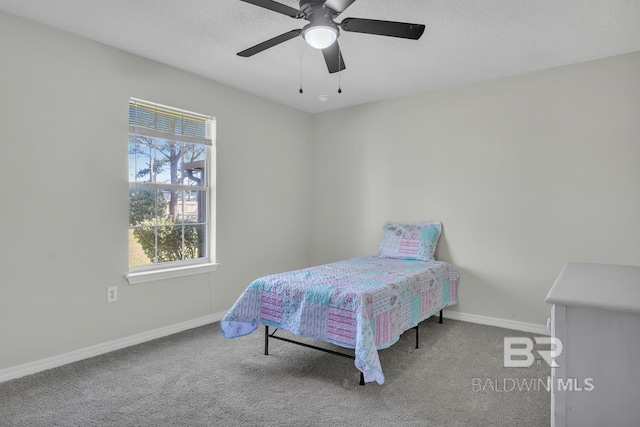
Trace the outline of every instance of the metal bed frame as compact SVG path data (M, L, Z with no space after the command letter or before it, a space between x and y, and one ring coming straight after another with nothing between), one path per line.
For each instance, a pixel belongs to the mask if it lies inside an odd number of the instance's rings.
M275 335L278 330L277 328L271 333L269 333L269 326L265 324L264 347L264 355L268 355L269 345L269 338L271 338L287 342L309 348L317 350L334 355L350 359L355 361L355 355L348 354L316 346ZM416 329L416 343L415 348L419 349L419 324L410 329ZM364 374L360 371L360 385L365 386ZM439 318L438 323L443 324L443 312L442 308L439 312Z

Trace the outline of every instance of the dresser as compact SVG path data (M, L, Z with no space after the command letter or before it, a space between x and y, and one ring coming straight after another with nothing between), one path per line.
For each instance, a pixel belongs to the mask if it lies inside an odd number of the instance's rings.
M640 267L589 263L570 263L565 265L549 292L545 301L551 304L551 336L558 344L554 360L557 366L551 368L551 427L635 427L640 426Z

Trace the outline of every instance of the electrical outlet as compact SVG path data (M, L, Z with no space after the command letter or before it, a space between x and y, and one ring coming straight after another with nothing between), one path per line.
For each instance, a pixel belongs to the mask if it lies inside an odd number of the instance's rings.
M107 290L107 303L116 302L117 300L117 286L112 286L114 287L108 287Z

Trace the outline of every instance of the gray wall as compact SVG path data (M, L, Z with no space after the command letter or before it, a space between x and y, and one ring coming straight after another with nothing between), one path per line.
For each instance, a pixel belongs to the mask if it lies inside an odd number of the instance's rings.
M551 308L542 301L565 262L577 261L640 265L640 53L633 54L481 83L435 93L417 95L314 115L314 212L312 250L313 262L320 263L358 255L376 253L384 221L440 220L445 225L437 256L456 265L461 271L458 312L539 324L544 324Z
M216 83L0 12L0 113L1 157L0 178L4 203L0 212L0 370L227 310L250 281L259 276L309 265L311 185L311 116ZM217 143L217 258L221 264L215 273L135 285L127 284L128 200L127 194L128 100L131 96L215 116L218 124ZM118 285L118 303L106 304L106 287Z

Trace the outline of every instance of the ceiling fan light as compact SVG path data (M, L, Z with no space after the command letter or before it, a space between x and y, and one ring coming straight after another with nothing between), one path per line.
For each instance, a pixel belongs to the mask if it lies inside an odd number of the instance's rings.
M336 41L338 34L337 30L335 28L328 26L313 26L304 31L304 38L307 43L312 47L318 49L324 49L332 45Z

